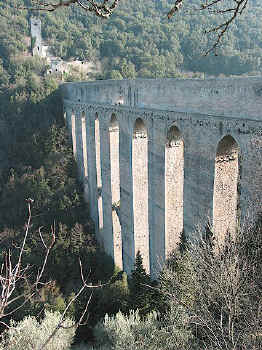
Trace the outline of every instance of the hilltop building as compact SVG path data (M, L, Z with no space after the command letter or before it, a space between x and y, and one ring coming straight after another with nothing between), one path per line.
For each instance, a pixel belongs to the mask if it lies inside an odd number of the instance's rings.
M46 60L50 67L47 72L47 74L62 74L69 73L71 68L80 71L78 72L86 73L87 76L89 72L97 73L101 68L92 62L84 62L79 60L75 60L71 62L65 62L62 58L54 56L51 54L49 46L45 45L45 44L42 38L41 29L41 19L37 17L31 17L30 19L32 50L32 56L38 56L42 58L46 58Z

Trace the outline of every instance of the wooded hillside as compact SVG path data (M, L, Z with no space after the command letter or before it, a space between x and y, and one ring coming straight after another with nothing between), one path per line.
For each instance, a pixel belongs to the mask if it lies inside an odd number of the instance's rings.
M243 15L239 16L226 36L222 45L218 50L218 57L212 54L207 57L201 56L212 44L214 37L204 36L204 30L213 26L218 23L218 18L205 12L193 11L179 13L171 20L167 19L166 14L174 2L173 0L152 0L142 1L131 0L123 1L109 20L103 20L85 12L77 6L60 9L52 13L38 12L42 21L43 37L52 48L54 54L65 59L76 58L83 60L101 60L103 71L101 78L172 77L180 76L184 71L203 72L211 75L230 74L242 74L261 71L262 43L262 6L257 0L249 1L249 7ZM0 51L1 58L5 61L12 55L24 52L28 45L29 27L28 20L32 12L24 10L19 11L14 6L29 5L30 1L14 0L10 8L10 1L0 4L0 33L1 38ZM199 0L191 0L191 3L199 6Z

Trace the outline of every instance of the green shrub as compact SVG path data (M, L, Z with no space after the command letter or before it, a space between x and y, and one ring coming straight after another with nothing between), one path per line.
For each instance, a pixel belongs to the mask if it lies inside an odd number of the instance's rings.
M184 319L184 313L179 310L175 310L178 312L172 312L172 316L161 320L156 312L152 312L145 318L140 317L138 309L137 311L130 310L129 315L125 315L120 312L113 317L105 316L104 321L98 324L95 328L94 332L97 340L96 349L131 350L135 349L144 350L152 350L159 349L164 350L193 349L191 342L191 332L186 328L187 320Z
M163 295L165 303L163 318L169 318L168 325L174 319L176 323L175 329L179 328L179 323L188 325L195 337L194 343L199 345L199 349L205 348L210 350L227 349L260 349L262 344L262 328L261 324L262 314L262 290L261 286L262 258L262 228L260 220L255 226L248 222L233 236L229 233L225 236L223 242L209 232L204 231L196 232L196 236L205 238L188 245L183 251L175 251L167 262L160 276L160 291Z
M45 343L48 338L52 333L58 324L61 317L61 314L57 312L53 313L47 311L43 320L38 322L36 318L30 316L25 318L19 322L11 321L10 328L6 331L0 344L0 350L35 350ZM68 328L59 328L56 334L52 338L49 343L45 346L45 350L61 350L70 349L71 344L75 333L75 327L73 327L74 322L68 318L63 323L63 327Z

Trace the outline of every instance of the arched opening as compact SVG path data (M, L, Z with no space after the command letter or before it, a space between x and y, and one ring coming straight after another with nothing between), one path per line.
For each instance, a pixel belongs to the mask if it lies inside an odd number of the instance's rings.
M222 242L227 232L229 232L234 235L236 233L237 223L238 190L239 166L239 148L237 143L231 135L226 135L219 143L217 148L215 164L214 194L213 197L213 229L216 236Z
M165 251L166 257L174 250L179 242L181 233L183 229L183 197L184 175L184 144L182 136L179 130L176 126L173 126L168 130L165 151Z
M97 182L98 204L98 208L99 230L101 231L103 228L103 212L102 191L102 182L101 165L100 144L100 126L98 116L96 112L95 125L95 136L96 156L96 164Z
M140 252L142 256L145 269L149 272L149 237L148 214L148 136L146 127L142 119L138 118L135 123L133 132L132 147L132 167L133 189L133 204L134 226L135 253Z
M123 265L122 260L122 244L121 227L119 219L120 197L120 179L119 156L119 124L115 114L113 114L110 122L109 129L110 151L111 180L112 207L112 225L113 231L114 253L114 259L115 263L118 267L122 269Z

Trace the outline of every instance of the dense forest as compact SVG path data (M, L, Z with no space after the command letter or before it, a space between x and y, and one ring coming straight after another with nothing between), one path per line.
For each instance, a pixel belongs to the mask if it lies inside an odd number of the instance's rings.
M261 26L262 12L261 5L257 0L249 1L249 6L246 12L238 17L225 37L221 46L218 50L218 56L211 54L207 57L202 56L212 44L215 36L208 36L204 34L204 30L209 29L219 22L215 15L193 11L178 14L170 21L165 17L174 0L154 0L140 1L130 0L121 2L120 6L107 21L88 14L76 6L60 9L53 13L33 12L42 19L43 37L48 45L52 48L54 54L65 59L98 60L102 63L102 73L99 78L170 77L182 76L187 72L199 72L215 76L219 75L258 74L261 70L262 44L262 30ZM0 46L0 54L5 64L10 56L26 53L29 43L29 27L28 20L32 12L23 10L17 10L14 6L25 5L30 5L30 1L14 0L11 7L9 1L0 3ZM199 5L199 0L192 0L187 3Z
M22 264L32 264L34 274L43 262L44 250L38 232L40 227L44 240L49 241L51 227L55 230L56 240L50 253L42 282L50 281L39 289L39 295L34 295L25 305L10 316L3 318L6 324L11 318L19 322L29 315L40 320L44 318L44 312L63 311L80 288L79 256L90 284L107 283L103 288L87 289L70 307L67 314L73 319L79 319L89 297L93 292L88 311L89 316L87 325L79 327L75 341L89 341L81 348L118 349L214 349L255 348L261 345L261 222L244 230L241 241L234 241L229 237L226 244L215 257L212 250L213 238L205 233L197 251L188 247L182 235L180 246L167 263L158 282L151 280L144 270L141 255L137 255L133 273L129 278L113 264L111 258L105 255L95 240L93 225L88 215L88 208L83 199L81 183L77 181L77 168L72 154L70 137L65 127L58 89L62 76L46 75L48 67L45 60L31 55L31 44L29 22L32 12L17 10L17 6L31 4L26 0L0 2L0 161L0 260L4 261L8 248L12 250L12 259L16 259L24 236L28 213L27 198L32 198L32 216ZM53 54L67 60L100 61L102 69L95 79L117 79L141 77L149 78L162 77L195 77L248 74L260 74L262 51L262 8L258 1L252 1L247 12L236 21L219 49L218 56L211 54L206 58L202 55L212 43L213 38L204 35L202 30L215 24L217 18L196 13L179 14L169 22L165 16L174 0L156 0L140 1L130 0L123 3L110 19L106 21L84 13L78 8L62 9L52 13L33 13L41 18L44 41L51 47ZM23 295L29 286L21 282L16 288L15 295ZM82 79L81 75L72 73L64 76L63 81ZM7 339L5 346L0 340L0 349L16 349ZM20 348L27 349L28 340L19 340ZM29 333L34 331L30 322Z

